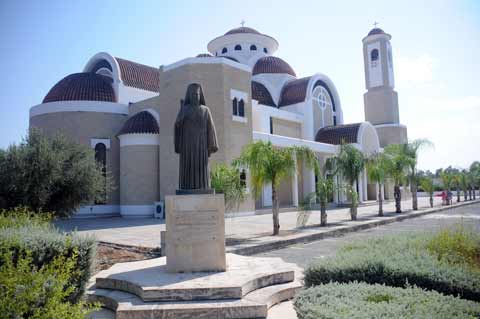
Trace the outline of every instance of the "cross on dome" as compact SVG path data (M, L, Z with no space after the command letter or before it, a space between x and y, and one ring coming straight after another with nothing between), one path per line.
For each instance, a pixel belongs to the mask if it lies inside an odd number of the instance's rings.
M373 24L376 29L379 23L375 21Z
M240 25L241 23L241 25L243 28L245 24L245 20L242 19Z

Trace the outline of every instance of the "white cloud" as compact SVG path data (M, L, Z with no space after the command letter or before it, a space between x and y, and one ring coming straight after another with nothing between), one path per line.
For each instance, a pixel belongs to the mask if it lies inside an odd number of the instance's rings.
M401 56L396 59L395 74L396 72L397 83L402 84L425 84L433 81L434 76L433 75L434 68L436 67L436 60L432 56L427 53L424 53L420 55L415 57L405 57Z

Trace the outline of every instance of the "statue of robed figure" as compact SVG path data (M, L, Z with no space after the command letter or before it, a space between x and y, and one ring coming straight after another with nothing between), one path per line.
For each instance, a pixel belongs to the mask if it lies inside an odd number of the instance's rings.
M209 182L208 160L210 155L218 150L218 146L215 128L210 110L206 105L202 88L198 83L193 83L188 86L185 98L175 121L174 137L175 151L180 155L179 168L179 189L176 194L211 193Z

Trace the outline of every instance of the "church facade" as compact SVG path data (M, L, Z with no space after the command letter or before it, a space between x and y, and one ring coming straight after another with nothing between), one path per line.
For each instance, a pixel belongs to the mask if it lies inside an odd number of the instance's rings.
M216 127L219 150L210 159L211 166L221 162L229 163L239 156L244 146L255 141L269 141L276 147L299 145L307 146L315 152L321 165L327 158L337 155L342 142L352 144L364 153L376 152L388 144L408 141L406 127L399 122L398 98L394 85L391 36L378 28L373 29L363 40L365 63L366 92L364 96L365 108L365 122L345 124L339 94L330 78L320 72L300 79L289 64L274 54L279 44L275 39L254 29L242 26L231 30L209 42L207 47L209 52L155 68L113 56L104 52L94 55L86 64L82 72L68 75L57 83L47 94L42 103L30 108L30 127L40 129L48 134L63 133L79 143L88 145L95 150L95 157L106 168L114 186L104 201L83 207L76 214L80 216L153 216L157 205L178 188L178 155L174 150L174 122L189 83L199 83L202 87ZM298 173L280 185L278 192L281 207L295 207L305 195L315 191L315 174L298 162ZM251 212L271 206L271 185L265 185L260 197L255 199L250 197L240 207L241 212ZM376 199L377 185L369 183L366 172L360 176L357 187L361 201ZM331 199L337 203L345 202L345 195L339 192ZM249 189L249 172L243 169L241 175Z

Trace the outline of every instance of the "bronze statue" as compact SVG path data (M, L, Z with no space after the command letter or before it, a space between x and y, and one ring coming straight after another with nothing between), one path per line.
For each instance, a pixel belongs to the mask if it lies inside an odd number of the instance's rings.
M202 88L199 84L193 83L188 86L184 102L182 104L175 123L174 141L176 153L180 154L179 171L179 189L176 194L201 193L211 193L209 182L208 161L209 156L217 151L218 147L216 133L212 117L209 109L206 105Z

